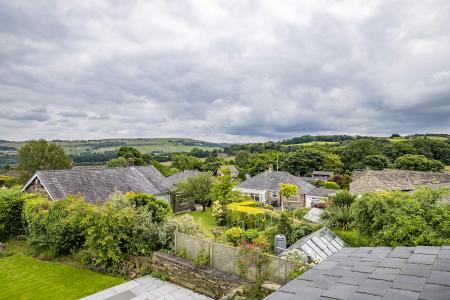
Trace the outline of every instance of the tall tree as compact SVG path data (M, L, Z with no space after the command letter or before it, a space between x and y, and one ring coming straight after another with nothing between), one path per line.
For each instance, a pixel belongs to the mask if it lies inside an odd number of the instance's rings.
M282 169L294 175L299 176L307 176L311 175L314 170L323 170L326 158L324 153L313 149L302 149L295 152L288 153L287 155L283 160L282 165Z
M41 139L42 140L31 140L18 150L19 164L19 169L23 171L26 178L31 177L37 170L52 170L69 169L72 165L72 161L65 153L62 147L53 143L49 143L45 140Z
M188 179L177 184L175 188L176 192L180 194L184 197L201 205L202 205L203 211L205 211L206 207L210 205L211 201L211 190L213 183L213 179L212 175L208 172L204 172L196 176L190 177Z
M409 154L400 157L396 159L394 163L394 167L398 169L410 170L421 171L442 171L444 168L443 164L437 160L429 159L423 155L413 155Z

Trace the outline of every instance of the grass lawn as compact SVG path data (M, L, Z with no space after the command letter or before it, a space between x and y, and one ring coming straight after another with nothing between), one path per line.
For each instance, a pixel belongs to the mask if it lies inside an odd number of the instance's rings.
M124 282L123 279L104 275L87 270L78 268L62 263L43 261L34 258L27 255L17 247L7 248L14 254L10 256L0 257L0 299L77 299L116 285Z
M212 235L211 230L212 229L218 227L212 215L212 208L208 207L205 212L201 211L202 210L189 213L193 216L195 222L200 225L203 229L208 235Z

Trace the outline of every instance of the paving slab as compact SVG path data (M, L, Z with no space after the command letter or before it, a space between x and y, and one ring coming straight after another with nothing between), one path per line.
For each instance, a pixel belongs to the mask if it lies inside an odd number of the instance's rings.
M89 300L126 300L130 299L135 300L211 300L213 299L208 297L166 281L161 280L148 275L127 282L86 297L82 299Z

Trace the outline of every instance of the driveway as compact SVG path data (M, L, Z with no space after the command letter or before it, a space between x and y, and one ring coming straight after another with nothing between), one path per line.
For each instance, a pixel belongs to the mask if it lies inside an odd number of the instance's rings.
M130 299L137 300L211 300L213 299L197 293L169 282L168 282L149 276L144 276L137 279L133 280L127 282L99 292L95 294L82 298L81 300L126 300Z

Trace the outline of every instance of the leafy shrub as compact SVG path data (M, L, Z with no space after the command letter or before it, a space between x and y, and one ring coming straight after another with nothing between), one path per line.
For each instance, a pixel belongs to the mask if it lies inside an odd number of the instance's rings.
M301 224L297 224L293 225L291 234L289 234L288 239L290 244L292 244L296 242L296 241L313 232L313 230L311 226L308 224L305 223Z
M154 195L142 193L127 193L126 197L134 207L138 208L139 207L143 207L150 212L153 222L160 223L164 222L168 217L172 215L172 210L169 204L165 200L157 199Z
M0 241L5 241L18 235L22 232L23 228L21 215L22 209L26 196L17 189L0 189Z
M423 189L411 195L411 194L400 192L388 192L370 193L366 194L360 199L356 201L353 207L355 218L355 227L363 234L371 238L374 244L380 245L397 246L434 245L440 245L448 242L450 235L450 205L439 203L438 200L443 196L443 192L429 189Z
M335 182L331 181L328 181L321 183L321 186L328 189L336 189L336 190L340 188L340 186Z
M17 178L4 175L0 175L0 187L3 187L10 188L16 185L20 184L19 179Z
M257 238L260 234L258 230L254 229L248 229L243 232L243 240L248 241L246 242L250 242L254 239Z
M207 253L202 249L193 260L193 264L198 267L202 268L207 266L208 264L209 266L209 253Z
M309 212L310 208L298 208L296 209L295 209L293 213L296 218L300 220L302 220L305 215Z
M93 217L92 212L93 208L92 205L85 203L83 199L74 197L69 198L53 202L43 199L37 199L33 201L28 201L24 210L24 218L27 225L28 243L37 253L41 253L45 252L53 256L66 255L77 251L83 247L86 238L87 230L91 223Z
M191 215L187 214L183 214L183 215L176 217L171 218L167 220L167 225L171 227L171 231L175 231L197 237L204 237L205 233L202 228L198 223L194 221L194 219Z
M318 262L314 261L310 262L309 263L307 255L300 250L299 249L295 249L293 250L284 252L282 256L282 257L295 263L294 267L290 272L288 277L292 280L296 278L309 269L318 263Z
M345 242L351 247L364 247L371 246L371 242L370 238L359 233L360 232L354 229L350 230L333 229L333 232L337 235Z
M409 170L424 171L441 171L445 168L441 161L427 158L426 156L422 155L407 154L397 158L394 163L394 167L397 169Z
M228 242L230 242L233 246L237 246L241 244L243 239L243 230L239 227L233 227L229 229L224 233Z

